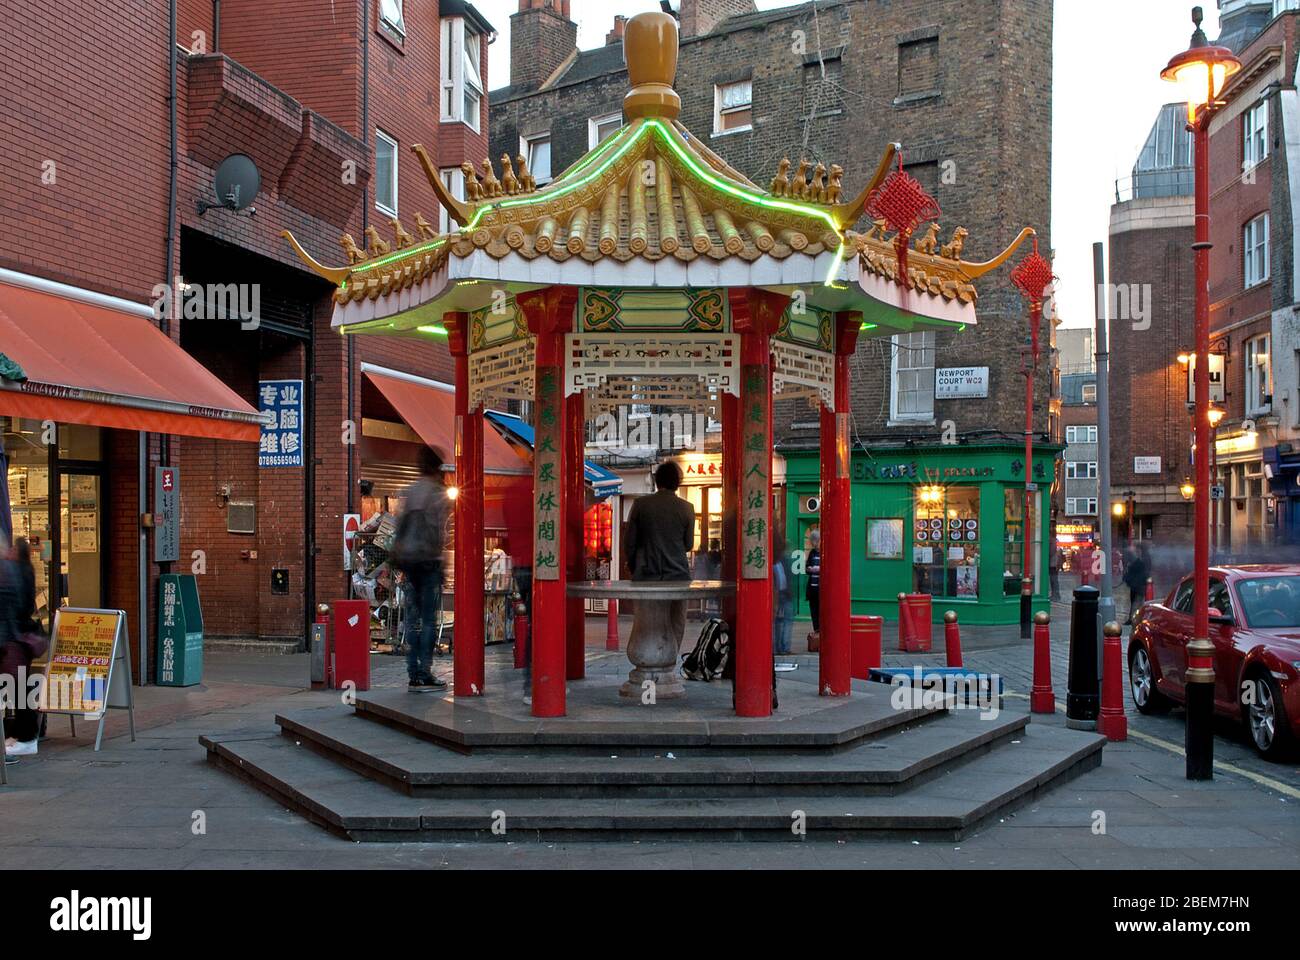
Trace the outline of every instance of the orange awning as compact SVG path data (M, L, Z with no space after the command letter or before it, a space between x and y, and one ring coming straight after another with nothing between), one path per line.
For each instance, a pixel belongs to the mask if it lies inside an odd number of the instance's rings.
M365 374L411 429L429 446L439 448L445 457L452 458L455 452L455 393L435 386L363 368ZM484 473L489 474L504 474L531 475L532 469L494 429L484 426Z
M0 354L19 364L27 379L21 382L0 378L0 414L24 418L220 439L259 441L260 421L258 412L152 324L146 307L116 306L107 298L31 278L31 285L0 274Z

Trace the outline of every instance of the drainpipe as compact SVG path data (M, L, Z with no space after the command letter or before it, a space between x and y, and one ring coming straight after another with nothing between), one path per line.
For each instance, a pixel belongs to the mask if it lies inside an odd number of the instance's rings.
M213 43L212 45L214 53L220 52L221 5L221 0L213 0Z

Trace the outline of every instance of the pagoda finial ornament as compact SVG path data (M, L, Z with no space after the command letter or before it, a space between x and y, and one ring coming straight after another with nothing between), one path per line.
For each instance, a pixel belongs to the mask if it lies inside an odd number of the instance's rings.
M653 117L669 121L677 119L681 108L680 98L673 88L678 58L678 29L676 19L667 13L656 11L637 14L626 25L623 39L624 57L632 87L625 96L623 106L625 117L630 120L642 117Z

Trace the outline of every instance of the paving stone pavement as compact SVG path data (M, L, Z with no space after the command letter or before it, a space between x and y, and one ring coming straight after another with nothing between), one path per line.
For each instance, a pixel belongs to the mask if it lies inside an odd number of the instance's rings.
M1106 746L1102 765L956 843L788 841L734 842L541 843L503 838L498 842L461 844L358 844L333 837L246 784L207 765L199 734L273 730L273 713L335 703L339 693L302 689L308 670L306 655L267 656L243 653L208 655L204 684L195 688L137 688L139 740L130 743L123 714L111 714L102 751L94 754L91 725L80 724L74 741L61 719L53 719L39 755L9 768L10 785L0 788L0 868L266 869L357 868L529 869L854 868L951 869L978 868L1300 868L1300 767L1265 763L1253 755L1241 732L1225 724L1216 740L1216 759L1227 764L1211 783L1191 783L1183 778L1182 716L1144 717L1129 711L1130 740ZM1005 710L1027 711L1031 676L1030 648L1014 628L988 628L967 648L966 665L1005 677ZM588 673L614 676L627 670L625 656L604 651L605 621L591 620L588 633ZM1068 608L1054 609L1053 674L1058 703L1065 703ZM523 692L510 647L490 647L487 683ZM397 656L372 656L374 686L405 685L404 663ZM789 677L807 681L816 671L816 657L800 652L780 660L798 665ZM942 652L915 658L887 651L885 664L942 663ZM435 672L450 676L451 657L438 657ZM795 650L805 650L806 624L796 635ZM1061 713L1032 720L1063 725Z

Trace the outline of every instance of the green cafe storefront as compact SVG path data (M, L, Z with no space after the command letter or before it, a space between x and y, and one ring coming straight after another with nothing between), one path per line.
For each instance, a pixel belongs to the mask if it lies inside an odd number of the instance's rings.
M944 610L955 609L962 624L1011 624L1019 622L1020 579L1025 542L1024 503L1024 448L1014 443L942 445L879 445L853 453L851 466L852 568L851 582L852 612L897 620L897 596L901 591L932 594L934 622L941 622ZM820 524L818 450L781 449L787 465L785 514L787 539L792 549L808 549L809 533ZM1059 446L1034 449L1034 480L1038 487L1033 496L1029 529L1035 612L1049 609L1048 555L1051 484ZM803 575L797 578L797 617L808 618Z

